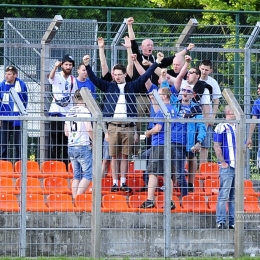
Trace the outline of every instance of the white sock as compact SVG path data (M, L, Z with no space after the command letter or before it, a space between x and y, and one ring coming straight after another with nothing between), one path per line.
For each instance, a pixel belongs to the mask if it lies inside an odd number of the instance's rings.
M113 186L115 183L118 187L118 180L117 179L113 179Z
M124 177L120 177L120 186L122 186L123 182L125 185L126 182L126 178Z

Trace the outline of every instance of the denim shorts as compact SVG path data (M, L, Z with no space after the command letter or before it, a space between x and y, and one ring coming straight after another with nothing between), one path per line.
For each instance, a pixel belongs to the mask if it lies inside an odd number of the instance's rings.
M92 179L92 150L91 146L85 145L87 146L69 146L68 148L68 152L69 158L71 161L74 174L74 179L79 180L80 180L84 178L91 181Z
M211 142L213 134L213 128L210 124L207 128L206 135L201 145L202 148L207 148L208 150L211 146Z
M109 145L108 141L104 140L103 143L103 160L111 160L111 156L109 154Z

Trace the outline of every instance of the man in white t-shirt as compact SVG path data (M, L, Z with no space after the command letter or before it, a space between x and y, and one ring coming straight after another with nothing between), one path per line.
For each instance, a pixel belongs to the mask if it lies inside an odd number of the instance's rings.
M70 161L71 161L74 175L72 183L72 196L74 200L77 195L85 193L86 190L92 180L92 154L91 139L93 139L93 131L92 126L90 121L87 122L83 121L78 121L77 118L83 118L92 117L89 111L86 107L79 90L76 90L74 97L76 101L75 106L70 109L67 114L67 117L75 117L75 120L65 122L64 130L65 134L68 138L68 153Z
M212 66L212 62L209 60L203 60L200 64L199 68L201 72L201 75L200 80L204 81L209 84L212 88L212 101L210 104L210 118L215 119L216 115L219 105L219 100L222 96L220 88L218 83L215 79L208 75L213 72ZM203 142L201 147L200 158L200 164L208 161L208 150L211 146L211 142L213 133L212 125L208 123L207 129L207 133L206 137Z
M71 74L72 70L75 65L73 58L67 54L62 59L62 61L56 61L54 67L50 73L49 77L49 81L52 86L52 91L53 99L49 111L49 115L52 117L65 117L69 110L73 105L72 97L73 97L75 91L78 89L76 80ZM61 160L68 165L68 157L67 146L68 140L63 131L63 127L64 123L61 121L51 121L50 126L50 139L51 145L50 158L54 160ZM55 72L60 66L62 70L59 72Z

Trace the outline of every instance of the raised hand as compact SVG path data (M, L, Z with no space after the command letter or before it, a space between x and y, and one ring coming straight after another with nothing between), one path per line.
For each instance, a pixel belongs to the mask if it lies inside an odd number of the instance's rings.
M191 56L187 55L185 55L185 60L187 63L191 63L192 59Z
M195 47L195 44L191 43L190 43L187 48L188 52L189 51Z
M57 68L61 66L62 62L58 61L56 61L54 66Z
M157 63L161 63L162 59L164 58L164 54L162 52L158 52L157 55L156 63L157 61Z
M83 58L83 62L85 66L89 65L90 60L90 56L89 55L85 55Z
M126 48L131 48L131 41L129 37L127 36L125 36L124 39L125 42L121 44Z
M136 61L137 59L137 54L132 54L131 57L132 57L132 61Z
M97 41L98 43L98 47L100 48L104 48L105 44L103 37L98 37Z
M128 25L132 25L134 22L134 18L133 17L129 17L128 19L127 17L127 23Z

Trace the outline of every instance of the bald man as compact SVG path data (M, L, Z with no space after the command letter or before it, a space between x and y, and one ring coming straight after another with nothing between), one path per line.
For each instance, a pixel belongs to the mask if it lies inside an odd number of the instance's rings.
M179 74L181 70L185 63L184 57L182 56L175 56L172 63L172 69L167 70L167 73L172 76L175 77L177 77ZM186 81L187 72L186 75L185 74L184 78Z

